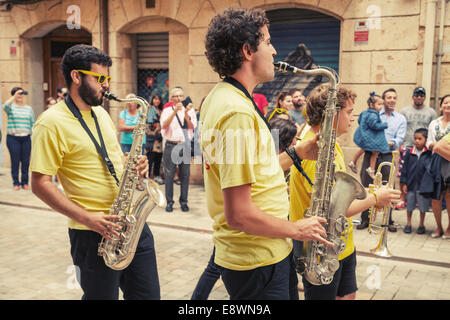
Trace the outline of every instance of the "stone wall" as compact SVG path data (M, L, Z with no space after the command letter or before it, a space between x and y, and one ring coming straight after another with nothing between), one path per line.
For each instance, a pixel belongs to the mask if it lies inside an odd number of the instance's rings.
M121 96L136 90L135 61L133 55L135 33L160 32L169 32L169 70L170 86L181 85L197 105L219 79L209 66L204 55L204 38L210 19L217 13L232 5L246 7L258 7L267 10L283 8L305 8L333 16L341 21L340 68L341 84L353 89L358 95L355 107L356 116L367 107L365 102L370 91L380 92L393 86L398 92L398 110L410 103L413 88L422 82L427 0L357 0L311 0L285 1L275 0L174 0L156 1L156 8L147 9L145 0L109 0L109 51L114 63L110 73L114 79L111 90ZM41 77L33 74L39 72L39 57L35 50L39 50L38 39L56 27L65 24L68 17L67 8L71 5L79 5L81 26L92 35L93 45L100 46L98 9L98 1L64 0L60 4L55 0L32 5L35 10L26 10L16 6L9 12L0 12L0 75L2 98L4 102L9 95L10 88L16 85L32 88L29 98L38 114L42 109L43 94L39 90ZM450 92L450 55L445 51L441 69L440 96ZM368 44L354 44L355 24L360 21L368 21L370 27ZM339 138L348 158L356 149L352 141L353 131ZM446 6L444 48L450 52L450 4ZM111 116L116 123L122 106L111 103ZM440 0L436 11L435 48L436 53L440 11ZM10 57L9 46L11 40L18 41L17 54ZM432 85L427 94L432 96L434 92L435 63L434 65ZM5 165L10 161L4 145Z

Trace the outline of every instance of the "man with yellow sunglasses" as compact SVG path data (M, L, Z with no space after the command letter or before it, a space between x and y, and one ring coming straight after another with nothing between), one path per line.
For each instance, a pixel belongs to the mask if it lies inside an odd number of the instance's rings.
M69 92L68 96L41 115L33 129L31 172L32 170L32 192L56 211L68 217L69 234L73 263L80 272L80 284L84 294L82 299L118 299L120 285L125 299L160 299L160 291L153 237L149 227L145 224L138 243L136 255L128 268L118 271L108 268L97 252L98 245L103 236L110 241L112 236L119 237L121 227L117 224L118 216L108 214L111 206L119 191L118 181L122 176L124 158L116 135L117 131L108 113L101 105L104 93L109 90L109 68L112 64L111 58L95 47L86 45L76 45L66 50L62 62L62 70ZM137 171L141 177L148 173L148 163L145 156L141 156L137 165ZM57 174L65 193L62 193L52 182L52 176Z
M78 69L80 70L75 70L77 71L87 75L91 75L97 77L97 80L100 85L101 85L105 83L105 81L108 81L108 86L111 80L111 76L109 76L86 70L82 70Z

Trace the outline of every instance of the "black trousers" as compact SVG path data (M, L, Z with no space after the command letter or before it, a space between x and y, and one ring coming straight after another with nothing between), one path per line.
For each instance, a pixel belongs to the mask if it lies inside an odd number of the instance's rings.
M373 181L366 171L367 168L370 167L370 158L373 153L369 151L365 151L362 166L360 173L361 182L363 186L367 188ZM383 162L392 162L393 154L391 153L379 153L379 154L376 160L375 171L377 171L379 165ZM390 172L390 167L384 166L381 170L382 178L383 182L388 181ZM361 213L361 222L369 222L369 210L367 209ZM392 208L389 215L389 224L393 223L391 216Z
M119 286L122 291L124 299L131 300L160 300L160 290L153 236L147 224L145 224L141 234L134 258L130 265L125 269L117 271L110 268L106 265L102 257L97 255L98 245L102 238L100 234L89 230L81 230L69 229L69 233L73 262L79 272L79 281L84 294L82 300L117 300L119 296Z
M292 251L285 259L277 263L245 271L238 271L222 268L222 279L227 291L230 296L230 300L299 300L297 285L298 281L294 264Z

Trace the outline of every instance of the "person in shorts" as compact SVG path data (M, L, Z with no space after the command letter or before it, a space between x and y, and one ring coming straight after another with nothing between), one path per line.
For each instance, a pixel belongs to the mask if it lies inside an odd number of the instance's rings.
M419 189L426 166L431 159L432 152L426 148L426 144L428 132L427 128L420 128L414 131L414 147L408 148L405 154L400 180L402 184L402 191L406 194L407 210L407 224L404 229L405 233L412 233L412 225L411 223L413 210L414 211L418 205L420 213L420 219L419 226L417 230L417 234L425 234L425 229L424 224L425 214L431 204L431 199L425 197L419 193Z

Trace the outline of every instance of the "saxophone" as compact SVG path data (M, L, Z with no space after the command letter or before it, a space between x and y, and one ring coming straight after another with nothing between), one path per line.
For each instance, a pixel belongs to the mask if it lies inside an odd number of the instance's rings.
M298 259L296 267L298 273L303 274L312 285L320 285L329 284L333 279L334 274L339 267L338 255L345 250L349 226L346 214L349 206L354 199L365 199L366 191L359 181L345 172L335 172L335 166L334 161L335 157L336 129L333 128L334 122L338 123L338 119L340 110L336 103L337 99L338 77L333 69L324 67L308 70L299 69L284 62L276 62L275 68L284 72L288 71L299 74L312 75L323 75L329 79L330 85L327 101L321 126L318 144L319 148L318 159L315 165L315 175L309 209L305 212L305 217L318 216L327 219L326 231L328 240L334 244L331 248L317 241L309 241L307 245L307 255Z
M98 255L103 257L106 265L112 269L117 270L121 270L127 267L133 260L137 245L145 223L148 216L155 206L164 207L166 200L157 183L152 180L145 181L144 186L144 191L135 193L137 184L139 179L136 169L138 158L142 153L142 147L149 107L148 102L142 98L120 99L111 93L107 92L103 95L108 99L126 103L138 103L143 109L135 129L133 143L124 167L124 171L119 186L119 192L110 209L109 215L118 215L122 218L116 223L122 227L121 232L119 237L113 237L113 240L108 240L103 237L98 248Z

